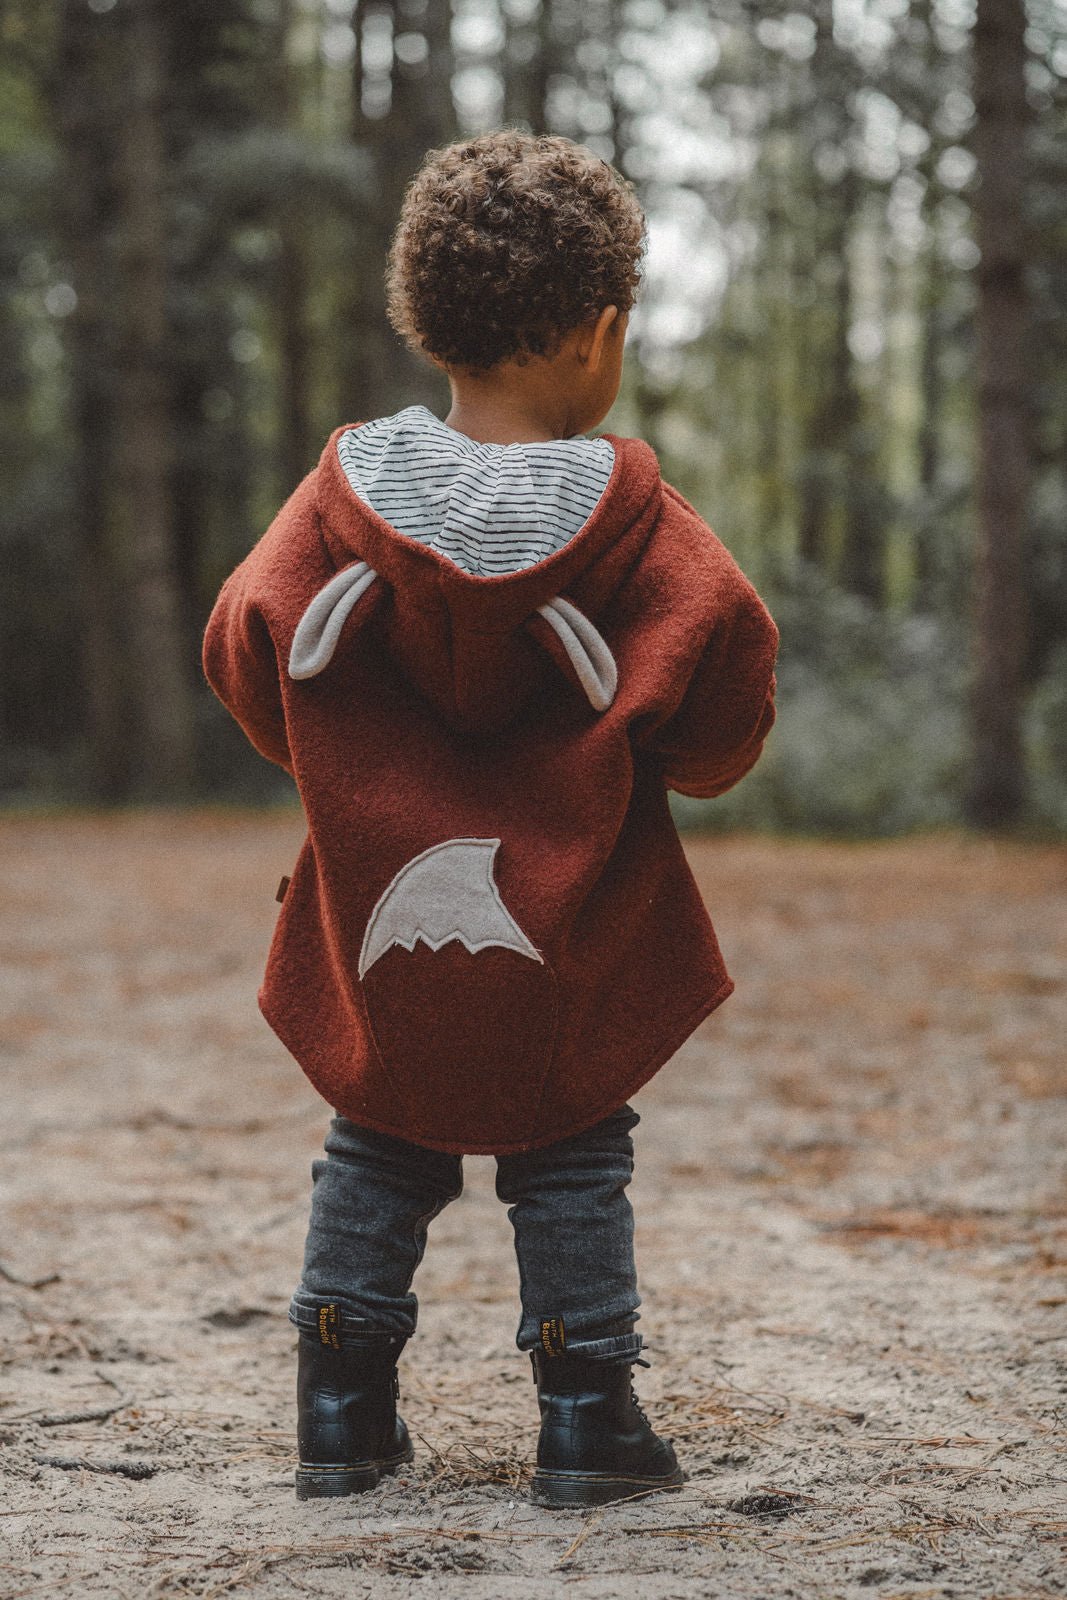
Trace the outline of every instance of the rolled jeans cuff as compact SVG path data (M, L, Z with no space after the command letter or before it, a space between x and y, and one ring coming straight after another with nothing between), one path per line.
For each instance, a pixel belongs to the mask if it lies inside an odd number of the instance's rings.
M322 1337L324 1342L331 1343L337 1338L341 1347L349 1347L390 1342L403 1344L408 1336L395 1330L376 1326L353 1310L343 1299L336 1297L313 1296L306 1291L297 1290L291 1299L288 1311L288 1319L300 1332L313 1333Z
M643 1346L643 1336L635 1332L600 1339L568 1341L564 1353L585 1359L612 1362L636 1361L640 1357Z

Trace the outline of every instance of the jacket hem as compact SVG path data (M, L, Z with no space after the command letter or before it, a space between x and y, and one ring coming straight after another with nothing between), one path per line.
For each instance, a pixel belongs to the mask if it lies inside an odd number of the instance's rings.
M578 1119L538 1132L535 1137L524 1140L477 1142L431 1141L423 1137L413 1139L409 1130L342 1105L338 1105L320 1089L284 1033L259 997L260 1008L266 1020L317 1090L336 1113L357 1125L427 1149L453 1155L511 1155L541 1148L585 1131L621 1107L666 1064L704 1019L734 992L735 981L727 975L725 980L675 1027L670 1030L640 1068L606 1099L580 1115Z

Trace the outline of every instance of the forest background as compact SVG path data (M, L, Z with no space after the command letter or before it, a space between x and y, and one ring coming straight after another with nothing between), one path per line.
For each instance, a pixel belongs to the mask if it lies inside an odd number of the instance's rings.
M650 246L622 395L606 427L643 436L765 595L781 627L780 722L752 779L712 808L681 802L681 821L871 835L946 824L1061 831L1067 824L1067 7L1059 0L769 0L186 0L0 0L0 543L5 595L0 644L0 804L285 800L289 781L258 759L202 682L202 626L219 587L317 457L333 427L420 401L444 414L440 376L402 349L383 317L382 265L404 186L428 148L504 123L569 135L602 154L634 181L650 218Z

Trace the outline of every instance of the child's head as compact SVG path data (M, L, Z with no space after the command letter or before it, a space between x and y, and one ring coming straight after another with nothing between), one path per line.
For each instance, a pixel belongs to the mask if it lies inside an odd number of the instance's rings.
M451 378L486 379L544 366L595 340L595 366L621 367L622 336L637 286L645 236L644 218L631 185L604 160L566 139L505 130L431 152L408 189L390 255L387 282L390 320L409 345L444 367ZM604 415L618 387L618 371L600 374ZM591 394L583 410L594 409Z

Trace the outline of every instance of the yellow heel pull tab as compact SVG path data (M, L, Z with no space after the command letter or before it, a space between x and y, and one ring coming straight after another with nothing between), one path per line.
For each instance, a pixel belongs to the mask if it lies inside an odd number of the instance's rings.
M556 1357L564 1354L566 1347L566 1340L564 1322L561 1317L555 1317L542 1320L540 1324L540 1343L545 1354L550 1357Z

